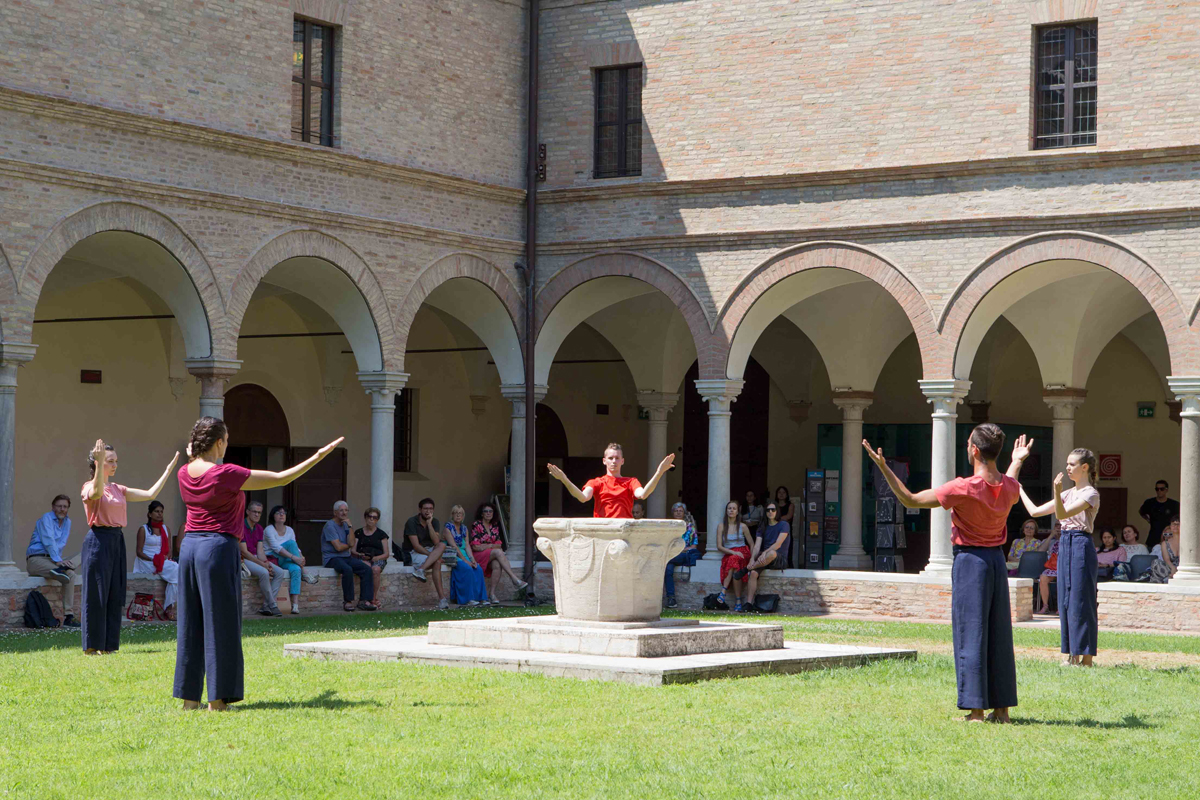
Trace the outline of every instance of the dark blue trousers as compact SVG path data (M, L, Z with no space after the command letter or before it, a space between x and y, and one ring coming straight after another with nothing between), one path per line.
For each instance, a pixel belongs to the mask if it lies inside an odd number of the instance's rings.
M177 698L200 702L206 676L209 702L222 700L228 703L240 701L244 695L244 666L241 639L242 624L240 554L238 540L233 536L215 532L187 532L181 547L177 606L177 657L173 695Z
M351 603L354 599L354 576L358 575L361 581L360 599L366 601L374 601L373 571L367 564L359 559L346 556L331 557L324 565L340 573L344 602Z
M1098 567L1096 551L1090 534L1085 531L1063 531L1060 538L1057 584L1057 592L1061 637L1061 652L1073 655L1096 655L1098 638L1097 590Z
M665 594L669 597L674 597L675 593L674 572L675 567L680 566L685 566L689 567L693 566L697 563L699 556L699 549L689 549L683 551L667 562L664 579Z
M1006 560L1002 548L955 546L952 573L952 622L953 646L958 692L958 708L965 709L1007 708L1018 704Z
M82 611L81 615L82 643L83 650L115 651L119 649L121 622L125 606L127 582L126 567L126 547L121 527L93 527L85 536L82 552Z

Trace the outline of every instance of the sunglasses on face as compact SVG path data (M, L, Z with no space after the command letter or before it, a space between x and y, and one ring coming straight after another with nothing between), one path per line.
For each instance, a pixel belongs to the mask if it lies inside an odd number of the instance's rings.
M373 515L367 515L365 519L376 520L380 519L379 515L377 515L371 514Z

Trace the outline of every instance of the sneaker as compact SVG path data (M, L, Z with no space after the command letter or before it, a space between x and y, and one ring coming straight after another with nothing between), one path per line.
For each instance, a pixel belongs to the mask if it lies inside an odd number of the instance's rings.
M475 607L480 605L479 601L472 600L467 603L466 602L466 606L471 607Z
M748 575L748 569L743 568L734 573L734 579L741 581L746 579Z
M427 578L423 569L419 567L414 565L412 568L412 577L422 582L426 582Z
M529 585L529 583L523 580L518 582L517 589L520 590L527 588Z
M500 601L496 597L494 594L489 597L489 603L492 605L499 605Z
M283 616L282 612L276 605L269 608L268 611L270 616L277 617Z
M317 584L319 581L319 576L313 574L309 572L302 572L302 577L303 581L309 584Z
M71 580L73 576L69 570L61 567L56 567L50 570L50 574L66 579Z
M449 601L445 598L441 598L438 603L438 610L445 610L449 609Z
M291 615L297 615L300 613L298 604L294 603L291 606Z
M272 616L272 612L265 606L261 606L257 613L260 615L267 616Z
M666 608L670 609L677 608L678 604L674 596L668 596L666 603Z
M81 627L81 623L75 618L73 614L67 614L64 619L62 623L63 627L73 627L77 628Z

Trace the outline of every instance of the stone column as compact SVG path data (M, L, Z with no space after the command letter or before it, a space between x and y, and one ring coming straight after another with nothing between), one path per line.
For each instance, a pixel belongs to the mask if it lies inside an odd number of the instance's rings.
M1083 388L1046 388L1043 392L1043 400L1051 408L1053 429L1051 477L1060 472L1064 472L1064 489L1072 487L1073 483L1065 474L1065 466L1070 452L1074 449L1075 417L1076 410L1083 404L1087 393Z
M726 505L731 500L730 475L730 434L731 406L745 385L743 380L698 380L694 382L702 398L708 405L709 427L707 504L707 528L708 534L706 550L703 560L719 563L721 556L716 547L715 532L724 515Z
M510 463L510 516L508 529L510 561L524 561L526 531L528 526L525 504L525 436L527 419L525 385L501 385L501 394L512 403L512 417ZM535 385L535 402L541 402L548 391L547 387Z
M966 396L970 387L970 381L949 379L919 380L921 391L933 406L932 423L931 485L936 487L954 478L956 470L956 434L957 406ZM931 509L930 550L930 560L922 575L949 578L953 562L950 511L940 508Z
M184 359L189 373L195 377L201 386L201 395L199 405L199 417L210 416L223 420L224 395L226 383L238 372L242 363L240 360L209 358Z
M1180 511L1180 565L1175 577L1170 580L1172 584L1200 585L1200 377L1168 377L1168 383L1181 405L1181 456L1179 489Z
M833 401L842 411L843 420L840 488L841 516L840 522L841 542L836 554L832 556L830 564L831 569L864 570L873 570L873 560L862 547L862 503L863 413L873 402L873 393L863 391L838 391L833 394Z
M639 404L648 410L650 414L648 436L648 465L645 480L649 480L660 463L668 455L667 436L668 415L678 402L679 395L660 392L638 392ZM646 502L646 517L653 519L663 519L667 517L667 506L666 475Z
M404 373L374 372L358 372L357 377L371 399L371 491L370 496L372 505L380 509L379 526L394 538L397 534L393 524L395 396L404 388L409 375Z
M24 578L24 573L16 567L13 557L13 548L15 527L14 514L15 482L15 447L16 427L15 412L17 372L19 366L33 359L37 345L5 342L0 345L0 578Z

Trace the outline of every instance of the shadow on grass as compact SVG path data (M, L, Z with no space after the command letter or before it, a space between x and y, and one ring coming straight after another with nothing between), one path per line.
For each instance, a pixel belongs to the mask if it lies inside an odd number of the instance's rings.
M384 635L396 636L421 635L430 621L498 618L553 613L553 607L534 609L504 607L484 610L410 611L290 617L269 619L247 618L243 620L242 639L249 640L265 637L311 635L317 640L332 638L323 634L335 633L337 638L374 638ZM81 635L78 629L71 631L55 630L13 631L0 634L0 654L74 649L81 652ZM127 653L137 645L175 644L177 627L172 623L141 623L122 627L122 643Z
M1015 717L1012 721L1013 725L1030 726L1070 727L1096 729L1152 729L1160 726L1151 723L1136 715L1128 715L1119 721L1100 721L1091 719L1073 720L1044 720L1026 717Z
M349 708L367 706L382 707L383 704L376 701L360 700L346 700L338 698L332 690L328 690L308 700L288 701L258 701L237 704L237 711L258 710L288 710L302 708L309 708L331 710L339 710Z

